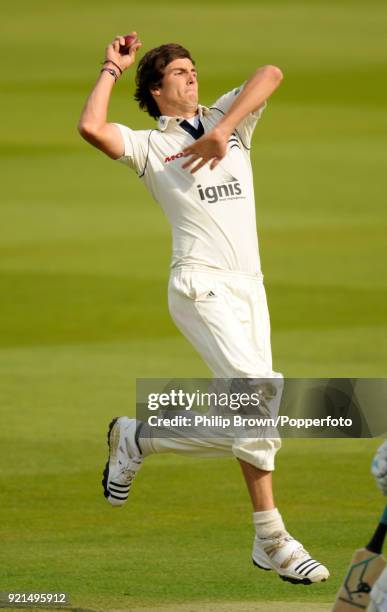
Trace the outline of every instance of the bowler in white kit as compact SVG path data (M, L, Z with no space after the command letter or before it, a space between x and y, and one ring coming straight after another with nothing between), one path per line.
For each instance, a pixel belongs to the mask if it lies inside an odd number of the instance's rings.
M133 31L134 40L127 55L120 54L120 46L126 43L120 35L107 47L103 68L83 110L79 123L79 131L86 140L133 171L164 210L172 229L173 249L168 293L170 313L176 325L200 354L216 378L239 379L282 378L272 368L269 316L259 257L250 151L253 132L270 96L281 83L282 75L280 68L270 65L259 67L247 81L221 96L209 107L198 104L198 82L195 64L188 50L178 44L166 44L149 51L143 56L137 68L135 100L157 121L153 130L135 130L121 123L107 123L107 114L110 97L116 81L133 64L141 43ZM274 500L272 482L275 455L280 446L279 437L236 438L229 440L178 437L159 438L141 434L141 422L123 415L111 421L108 432L109 456L103 479L104 495L112 506L125 504L134 479L146 456L155 453L172 452L201 455L233 454L240 464L252 502L255 533L252 554L253 563L260 568L277 572L282 579L294 583L309 584L324 581L330 576L328 570L316 560L288 533Z

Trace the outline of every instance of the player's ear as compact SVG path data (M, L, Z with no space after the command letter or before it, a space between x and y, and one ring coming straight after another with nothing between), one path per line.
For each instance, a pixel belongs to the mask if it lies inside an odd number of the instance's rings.
M149 90L152 95L153 96L157 97L161 95L161 86L162 85L158 84L151 87L150 86L150 90Z

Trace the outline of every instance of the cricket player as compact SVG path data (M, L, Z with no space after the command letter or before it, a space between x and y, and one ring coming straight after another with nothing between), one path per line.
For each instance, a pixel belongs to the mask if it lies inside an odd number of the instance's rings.
M370 596L371 597L371 601L368 607L368 612L387 612L387 568L385 568L372 588ZM371 470L376 480L376 482L383 495L387 496L387 440L378 449L372 463Z
M173 248L168 295L170 313L177 326L197 350L217 378L240 379L281 378L272 368L269 317L259 257L250 151L253 132L270 96L281 83L282 75L280 68L270 65L258 68L245 83L221 96L209 107L199 104L197 70L189 51L177 44L165 44L146 52L137 68L135 97L140 107L156 120L155 128L148 130L136 130L121 124L107 122L109 100L116 82L135 61L136 53L142 44L133 31L134 40L127 55L122 55L119 48L125 44L125 38L119 35L107 48L102 70L84 108L79 123L79 132L90 143L133 171L164 210L172 228ZM120 506L126 501L133 481L145 457L153 453L174 452L201 455L232 453L239 461L252 500L255 531L252 555L253 563L260 568L277 572L282 579L294 583L309 584L324 581L330 576L328 570L311 556L287 531L274 501L272 483L275 455L280 446L280 439L267 437L235 439L226 447L226 441L213 439L157 438L141 435L141 423L127 416L112 420L108 431L109 457L103 478L104 494L111 506Z

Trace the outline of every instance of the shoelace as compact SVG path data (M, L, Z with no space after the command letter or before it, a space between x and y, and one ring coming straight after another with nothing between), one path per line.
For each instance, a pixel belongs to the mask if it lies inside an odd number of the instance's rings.
M274 544L276 545L282 543L282 542L295 541L293 537L287 532L286 531L278 532L277 530L276 535L271 535L264 537L258 539L261 541L269 541Z
M308 552L303 548L302 544L296 541L291 535L286 532L275 537L260 538L261 540L265 540L271 544L271 551L267 552L267 548L265 548L265 552L270 557L274 557L280 547L288 542L297 542L297 547L290 553L287 559L287 565L301 557L309 556Z
M308 557L310 556L300 543L299 546L290 554L289 558L289 562L295 561L300 558L303 557Z

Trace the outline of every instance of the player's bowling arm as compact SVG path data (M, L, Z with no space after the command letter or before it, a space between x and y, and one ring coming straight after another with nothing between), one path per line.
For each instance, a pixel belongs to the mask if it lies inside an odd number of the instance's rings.
M116 159L123 155L124 149L122 138L117 127L106 121L109 100L114 83L114 78L107 72L102 72L96 84L87 101L78 124L78 130L82 137L91 144L101 150L110 157Z
M83 138L112 158L116 159L122 156L124 152L123 140L118 128L113 124L107 122L107 117L109 102L116 78L135 61L135 55L142 43L137 40L131 47L128 55L122 56L119 51L120 45L125 43L124 37L117 37L107 48L105 56L104 69L100 74L96 83L83 109L78 125L78 130Z
M252 77L247 81L243 89L239 95L235 100L225 115L216 126L230 136L238 124L251 113L259 109L276 89L280 84L283 78L282 72L277 66L267 65L256 70Z

